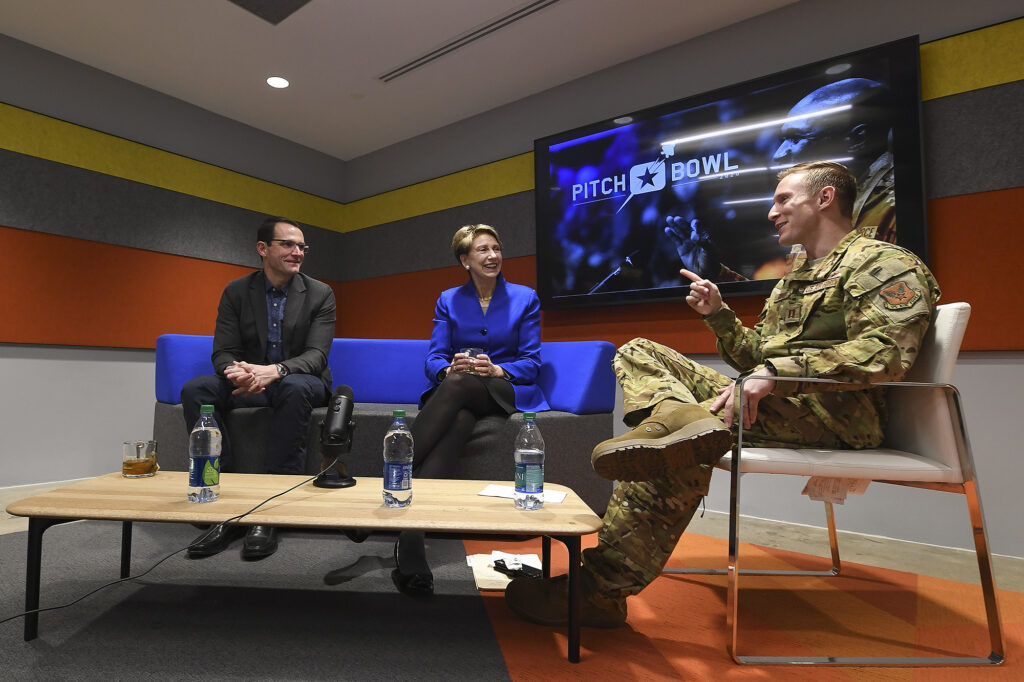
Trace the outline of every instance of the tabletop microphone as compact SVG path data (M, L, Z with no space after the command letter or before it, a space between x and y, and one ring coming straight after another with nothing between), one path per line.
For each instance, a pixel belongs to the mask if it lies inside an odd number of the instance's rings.
M352 415L354 406L353 391L348 385L339 385L334 391L328 404L327 413L321 425L320 447L323 471L314 481L314 486L326 488L344 488L354 486L357 480L348 475L344 465L340 460L341 456L350 452L355 425Z

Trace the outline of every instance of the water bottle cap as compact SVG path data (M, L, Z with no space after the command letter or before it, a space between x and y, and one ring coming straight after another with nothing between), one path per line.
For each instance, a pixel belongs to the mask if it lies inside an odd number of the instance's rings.
M214 414L214 405L202 405L200 410L201 414Z
M396 418L404 418L406 415L406 411L403 409L397 409L393 410L393 417Z
M524 420L533 421L536 417L536 413L534 412L524 412L523 415Z

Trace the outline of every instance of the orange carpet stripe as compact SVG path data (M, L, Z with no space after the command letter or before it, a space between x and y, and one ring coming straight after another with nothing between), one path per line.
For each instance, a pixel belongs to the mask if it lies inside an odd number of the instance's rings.
M691 680L777 679L796 680L1012 680L1024 678L1024 594L1000 590L999 596L1007 642L1007 661L999 668L822 668L738 667L728 654L724 576L665 576L657 580L639 595L630 598L628 627L614 630L582 629L581 663L573 665L566 660L567 643L564 628L537 626L518 619L507 609L501 592L484 592L484 603L513 681L562 679ZM833 578L744 577L741 604L741 649L744 654L986 655L989 649L979 586L856 564L844 564L844 575ZM723 540L688 534L670 559L670 566L723 566L728 544ZM746 544L741 546L741 566L826 569L830 560ZM521 542L465 541L467 553L488 553L494 549L518 553L540 553L540 539ZM566 572L567 553L553 541L553 574ZM584 547L596 545L596 535L584 538Z

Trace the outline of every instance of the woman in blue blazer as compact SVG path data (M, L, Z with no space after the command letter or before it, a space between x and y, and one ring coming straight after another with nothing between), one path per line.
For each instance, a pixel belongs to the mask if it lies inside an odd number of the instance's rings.
M519 411L538 411L550 409L536 382L540 366L540 305L536 292L528 287L507 282L501 274L502 258L500 237L493 227L481 224L462 227L453 236L452 251L469 276L467 284L443 291L436 302L430 348L425 363L425 372L432 385L421 397L421 409L413 424L415 475L425 478L450 478L478 419L490 415L507 415ZM395 546L396 567L391 576L399 590L413 596L433 593L433 577L425 557L424 532L403 530ZM484 350L474 359L459 351L468 347Z

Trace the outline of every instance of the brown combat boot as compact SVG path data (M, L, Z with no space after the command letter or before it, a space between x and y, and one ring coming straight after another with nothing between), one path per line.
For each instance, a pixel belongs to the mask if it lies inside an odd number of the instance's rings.
M506 603L513 612L526 620L543 625L564 626L568 624L569 605L568 590L568 575L561 575L549 578L518 578L509 583L505 592ZM601 628L613 628L625 625L626 617L625 599L617 600L589 594L581 586L580 593L580 625Z
M651 414L630 432L598 444L592 452L592 463L595 470L602 478L624 481L650 480L665 477L668 473L699 465L714 465L732 446L732 434L724 426L723 422L701 406L668 399L657 404Z

